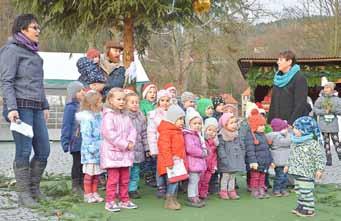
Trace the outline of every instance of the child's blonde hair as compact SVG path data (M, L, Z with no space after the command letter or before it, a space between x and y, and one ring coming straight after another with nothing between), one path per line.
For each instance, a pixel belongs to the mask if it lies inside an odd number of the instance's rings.
M126 96L126 100L130 99L128 98L131 97L137 97L139 100L139 98L138 94L134 92L129 92L131 93L127 93Z
M102 97L100 93L94 90L90 90L86 92L81 102L81 109L84 110L88 110L94 112L100 112L102 108Z
M110 105L110 101L114 96L115 98L115 93L121 93L125 96L123 97L126 98L126 93L125 95L124 90L123 88L119 88L115 87L113 88L108 92L105 103L106 106L113 108L111 104Z

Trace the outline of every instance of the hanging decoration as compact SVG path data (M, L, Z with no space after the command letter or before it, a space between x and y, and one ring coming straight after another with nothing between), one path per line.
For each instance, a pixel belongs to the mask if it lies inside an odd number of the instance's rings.
M197 14L199 14L209 12L209 11L211 7L211 0L194 0L192 1L193 9Z

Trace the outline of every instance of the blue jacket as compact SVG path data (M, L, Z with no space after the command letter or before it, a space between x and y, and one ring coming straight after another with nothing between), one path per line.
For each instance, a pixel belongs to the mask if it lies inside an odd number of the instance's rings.
M120 66L112 71L108 77L106 85L103 90L104 97L105 96L106 96L110 90L111 89L115 87L122 88L123 88L125 80L125 68L122 66Z
M246 143L246 162L247 170L251 169L250 168L250 164L253 163L258 163L258 171L263 172L267 172L271 163L273 162L272 156L270 150L266 137L264 133L259 133L255 132L255 136L256 138L259 142L259 144L254 144L254 139L251 132L249 132L246 136L245 145Z
M106 82L106 78L103 71L102 70L99 66L90 60L86 57L83 57L78 60L76 66L77 64L78 72L81 74L77 81L79 81L85 85L88 85L94 83L104 83Z
M77 152L81 150L81 145L82 141L79 124L76 120L75 116L79 109L79 103L77 100L73 99L71 102L67 103L64 109L63 122L61 132L61 144L64 152Z
M76 114L76 118L80 123L80 130L82 135L81 154L81 163L84 164L90 164L88 163L99 164L100 162L100 155L99 151L101 144L102 140L101 135L101 127L102 117L100 113L93 113L89 111L82 111Z

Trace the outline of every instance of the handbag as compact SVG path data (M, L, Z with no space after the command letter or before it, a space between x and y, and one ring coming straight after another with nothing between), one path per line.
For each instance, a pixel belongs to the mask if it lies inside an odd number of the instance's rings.
M172 169L169 169L167 166L167 174L168 182L171 183L175 183L184 180L188 179L189 176L183 161L182 159L178 160L174 160L174 164Z

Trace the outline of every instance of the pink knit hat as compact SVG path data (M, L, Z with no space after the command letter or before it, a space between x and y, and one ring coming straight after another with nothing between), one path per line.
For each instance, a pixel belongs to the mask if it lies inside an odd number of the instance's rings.
M169 97L171 100L171 95L167 90L161 89L163 90L159 90L157 93L157 101L158 103L161 98L162 97Z
M234 116L234 114L229 112L225 113L219 118L219 127L222 128L223 128L225 124L229 121L230 118Z

